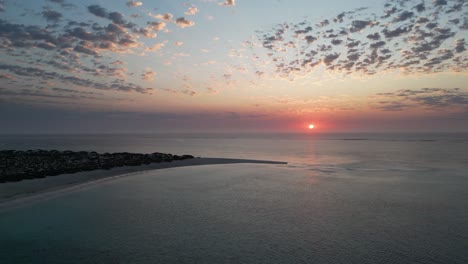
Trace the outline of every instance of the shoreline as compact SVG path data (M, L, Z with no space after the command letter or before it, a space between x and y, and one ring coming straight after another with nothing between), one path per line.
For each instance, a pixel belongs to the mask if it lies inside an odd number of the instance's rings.
M265 164L287 164L287 162L260 160L242 159L220 158L192 158L194 159L176 160L169 162L154 163L147 165L118 167L107 170L97 170L67 174L62 174L55 176L49 176L45 178L39 178L24 180L16 182L8 182L0 184L0 209L4 207L17 206L26 203L35 201L34 197L43 196L40 200L51 198L67 191L80 189L90 185L93 183L97 183L146 171L181 167L190 166L215 165L248 163Z

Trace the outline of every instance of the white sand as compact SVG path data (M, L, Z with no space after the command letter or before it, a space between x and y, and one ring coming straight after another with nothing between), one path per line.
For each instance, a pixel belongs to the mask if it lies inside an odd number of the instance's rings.
M185 160L150 164L150 165L119 167L108 170L98 170L86 172L82 172L71 174L64 174L56 176L51 176L44 178L25 180L17 182L0 183L0 207L24 203L33 200L37 197L47 198L49 196L44 194L50 193L50 196L55 195L75 189L83 188L92 183L103 181L118 177L126 176L130 176L136 172L185 166L214 165L222 164L245 163L280 164L287 164L285 162L254 160L238 159L210 158L196 158Z

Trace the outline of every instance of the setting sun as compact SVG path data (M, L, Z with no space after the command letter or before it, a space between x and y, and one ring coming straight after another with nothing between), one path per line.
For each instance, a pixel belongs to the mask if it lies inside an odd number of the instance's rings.
M312 124L309 124L308 127L309 129L313 129L316 127Z

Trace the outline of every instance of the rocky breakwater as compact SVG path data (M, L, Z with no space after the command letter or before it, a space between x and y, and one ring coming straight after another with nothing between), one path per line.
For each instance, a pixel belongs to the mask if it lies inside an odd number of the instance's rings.
M47 176L53 176L61 174L102 169L108 170L115 167L130 166L137 166L147 164L165 162L170 162L176 160L181 160L195 158L190 155L176 155L161 153L144 154L121 152L123 153L108 153L100 154L96 152L90 152L82 151L76 152L72 151L40 150L17 151L15 150L4 150L0 152L0 182L7 182L20 181L24 179L43 178Z

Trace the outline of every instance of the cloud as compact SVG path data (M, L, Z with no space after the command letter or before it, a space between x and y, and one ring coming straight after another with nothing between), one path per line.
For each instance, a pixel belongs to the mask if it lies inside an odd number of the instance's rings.
M1 73L0 74L0 79L15 79L11 74Z
M308 27L294 31L294 33L299 35L300 34L307 34L313 30L314 29L310 26L308 26Z
M152 15L150 13L150 16L152 16L158 19L164 20L170 22L174 21L173 20L173 15L170 13L164 13L166 14L162 14Z
M95 28L96 32L89 31L82 27L75 27L66 31L68 36L74 37L87 42L86 48L93 50L97 52L100 49L102 49L121 52L125 49L139 46L138 45L136 36L133 35L126 31L125 28L120 25L115 24L111 23L106 27ZM138 34L144 35L148 37L153 37L154 33L149 30L135 29L133 31ZM82 44L83 42L78 44Z
M125 4L129 7L137 7L142 5L144 4L140 1L137 1L131 0L129 1Z
M441 109L464 110L468 109L468 92L458 88L422 88L418 90L401 89L395 92L379 93L377 98L380 100L376 108L388 111L401 111L407 109L418 107L422 107L427 109L436 111Z
M379 33L377 31L376 33L370 34L366 36L368 39L375 40L379 40L381 37Z
M463 39L457 39L456 42L455 51L458 53L463 53L461 52L466 51L465 44L465 40Z
M225 0L225 2L218 3L218 5L225 6L235 6L236 2L235 4L235 0Z
M48 29L46 29L36 26L27 26L20 24L11 24L4 20L0 19L0 35L4 39L8 39L12 42L16 42L33 41L33 40L37 41L41 40L46 41L53 43L58 41L57 40Z
M152 45L154 46L147 47L146 46L145 51L157 51L164 47L167 42L161 42L163 43L159 43Z
M192 55L185 53L174 53L173 56L173 58L182 57L189 57Z
M330 54L326 55L324 59L323 60L324 63L328 65L329 65L334 61L341 55L337 53L333 53L335 54Z
M47 50L54 50L58 47L57 46L51 43L45 42L41 42L43 43L38 43L36 46L36 47L41 48Z
M339 45L343 43L343 40L339 39L334 39L330 42L334 45Z
M447 1L445 0L435 0L433 1L435 6L442 6L447 5Z
M134 28L135 24L130 23L125 20L123 14L122 14L118 12L112 12L108 13L106 9L98 5L92 5L88 6L88 11L92 14L98 17L105 18L110 20L114 23L118 25L122 26L126 28Z
M69 8L76 7L73 4L69 3L64 0L47 0L45 1L51 2L57 4L58 4L62 7L65 8Z
M194 22L187 19L183 17L179 17L181 18L177 18L175 22L179 27L184 28L194 26L195 24Z
M194 15L198 13L199 12L198 8L194 7L189 7L187 12L184 13L187 15Z
M141 75L142 79L142 80L149 81L153 81L156 74L155 72L151 70L148 70Z
M402 111L412 107L412 105L410 104L400 102L396 101L380 101L379 103L380 105L374 108L376 108L385 111Z
M399 37L410 32L414 28L411 26L407 26L409 27L399 27L395 29L392 30L392 29L385 28L382 32L386 38L394 38Z
M42 16L49 22L58 22L63 16L62 14L56 11L50 10L46 10L42 12Z
M113 13L109 13L108 18L114 22L116 24L121 25L125 25L127 23L124 19L122 14L117 12L111 12Z
M380 48L384 46L385 46L386 42L384 41L377 41L379 42L371 43L370 46L373 50L374 49Z
M423 2L419 4L418 4L412 8L416 9L418 12L422 12L426 10L425 3Z
M354 20L353 22L352 20L350 31L353 32L358 32L364 29L369 26L373 25L374 23L373 21L367 20L369 21L359 20Z
M107 18L108 16L106 9L98 5L91 5L89 6L88 7L88 11L94 15L103 18Z
M166 26L166 23L164 22L157 22L149 21L151 22L147 22L147 23L152 30L159 31L163 30Z
M75 76L71 76L55 72L45 70L41 68L35 67L24 67L15 65L7 64L0 64L0 70L8 71L12 74L17 75L23 77L33 77L37 80L45 80L43 81L53 80L64 83L101 90L111 90L123 92L133 92L145 94L149 94L152 89L142 87L138 85L117 80L114 80L109 83L98 82L87 79L82 78Z
M99 93L83 91L76 90L64 88L52 88L53 91L61 92L65 93L69 93L84 94L97 95L101 95L103 94Z
M186 90L182 91L182 93L190 96L195 96L197 93L195 91L191 90Z
M98 52L91 48L81 45L77 45L76 47L75 45L74 51L80 52L81 53L89 55L96 56L98 55Z
M414 15L414 13L409 11L404 11L402 12L398 15L398 16L393 19L393 22L400 22L405 21L413 17Z
M98 100L102 100L105 98L101 98L93 96L85 95L81 95L78 91L77 94L69 94L65 95L61 94L47 93L47 92L28 89L21 89L17 91L14 91L8 90L4 88L0 88L0 95L4 96L25 97L41 97L48 98L65 99L76 100L87 99ZM60 93L60 90L53 90L55 91L59 91Z

